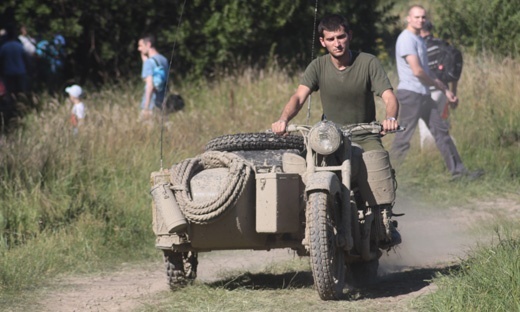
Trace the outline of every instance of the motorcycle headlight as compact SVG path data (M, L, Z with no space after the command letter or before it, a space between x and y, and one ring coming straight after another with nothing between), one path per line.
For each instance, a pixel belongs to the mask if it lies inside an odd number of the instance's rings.
M339 147L342 139L341 134L339 130L333 122L327 121L321 121L314 126L310 131L309 135L309 139L310 147L315 151L320 154L324 155L328 155L334 153Z

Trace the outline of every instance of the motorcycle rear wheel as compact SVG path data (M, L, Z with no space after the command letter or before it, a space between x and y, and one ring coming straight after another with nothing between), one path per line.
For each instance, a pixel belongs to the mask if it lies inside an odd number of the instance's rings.
M340 194L332 195L324 191L316 191L309 195L307 207L307 225L309 228L309 241L311 266L313 274L315 286L321 299L324 300L337 300L343 298L343 289L345 285L345 276L346 268L344 251L337 245L338 223L340 219L338 214L341 208Z

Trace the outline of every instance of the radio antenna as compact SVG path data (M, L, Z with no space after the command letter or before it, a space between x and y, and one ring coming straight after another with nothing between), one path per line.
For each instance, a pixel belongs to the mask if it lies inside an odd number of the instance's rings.
M318 1L320 0L316 0L315 2L314 15L314 20L312 36L311 51L311 61L314 60L315 41L316 27L317 21ZM307 122L305 123L309 124L310 122L311 105L312 97L312 92L309 96L308 100L307 117Z
M166 82L165 84L166 88L162 104L161 105L162 109L161 110L161 114L160 147L160 169L162 172L163 166L163 148L164 126L165 114L166 108L166 104L168 96L168 86L170 74L177 41L177 34L179 31L180 25L182 21L183 14L186 2L186 0L184 0L181 10L181 12L178 23L171 53L169 63L168 69L166 77Z

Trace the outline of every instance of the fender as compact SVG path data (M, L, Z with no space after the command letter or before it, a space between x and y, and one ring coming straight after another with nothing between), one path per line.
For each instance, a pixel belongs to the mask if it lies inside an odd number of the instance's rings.
M339 179L335 173L327 171L321 172L316 172L312 174L307 178L306 193L307 195L310 191L319 190L327 190L330 194L341 193L341 183Z

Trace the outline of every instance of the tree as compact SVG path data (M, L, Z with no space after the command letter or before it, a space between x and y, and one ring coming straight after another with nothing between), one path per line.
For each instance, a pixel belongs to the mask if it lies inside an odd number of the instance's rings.
M311 48L314 43L315 55L320 52L317 38L312 43L316 0L277 1L273 0L142 0L138 1L124 0L93 0L89 1L65 0L8 0L0 5L0 11L13 10L16 21L23 21L29 30L38 31L42 38L48 38L58 32L68 40L66 46L68 75L83 83L87 80L101 82L116 78L133 76L140 71L141 63L136 47L139 36L145 32L157 34L159 51L169 58L173 56L172 69L176 76L190 74L196 77L214 72L215 68L229 68L239 64L247 64L262 67L275 56L284 64L303 66L311 60ZM376 53L376 38L388 38L386 24L395 21L386 8L379 6L380 0L363 0L345 1L319 0L317 20L326 13L342 13L350 19L355 33L353 48Z
M476 52L488 51L502 55L509 55L514 57L518 57L520 53L520 1L500 0L484 1L462 0L457 1L443 0L435 0L435 15L433 18L436 30L441 38L450 39L454 42Z

